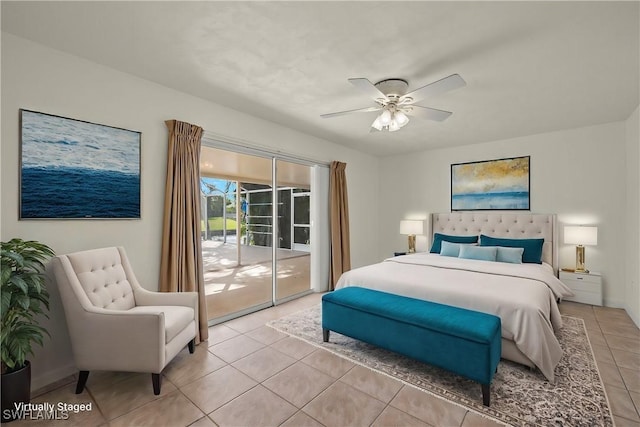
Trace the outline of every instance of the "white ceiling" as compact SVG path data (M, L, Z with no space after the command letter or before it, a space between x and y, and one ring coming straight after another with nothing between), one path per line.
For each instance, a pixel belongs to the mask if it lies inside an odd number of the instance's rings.
M375 155L387 155L477 143L627 119L639 103L640 2L614 2L457 2L122 2L2 2L2 30L298 130ZM370 99L346 81L350 77L365 77L373 82L392 77L407 79L412 90L456 72L466 80L468 86L423 101L419 104L455 112L445 123L415 119L396 133L368 133L376 112L324 119L319 114L372 106Z

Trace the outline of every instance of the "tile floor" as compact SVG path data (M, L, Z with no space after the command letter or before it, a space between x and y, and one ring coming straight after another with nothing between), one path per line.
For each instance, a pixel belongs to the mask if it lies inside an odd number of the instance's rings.
M267 322L318 303L321 295L313 294L297 300L213 327L210 331L210 341L197 347L193 356L184 349L165 370L161 396L153 396L149 374L91 372L86 390L81 395L74 395L75 380L70 378L37 393L32 402L92 403L93 410L72 415L69 420L56 422L65 426L223 426L357 426L489 426L493 423L477 415L355 364L263 325ZM561 304L562 314L584 318L618 427L640 426L640 331L623 310L565 302ZM57 424L50 421L32 422L16 421L11 426Z

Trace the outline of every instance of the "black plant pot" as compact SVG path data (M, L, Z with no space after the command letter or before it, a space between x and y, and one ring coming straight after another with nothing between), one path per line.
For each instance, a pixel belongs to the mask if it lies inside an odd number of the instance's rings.
M1 418L3 423L13 421L19 417L20 413L16 409L16 403L21 402L30 403L31 373L30 361L26 361L24 367L16 371L0 375L1 379L1 410L2 408Z

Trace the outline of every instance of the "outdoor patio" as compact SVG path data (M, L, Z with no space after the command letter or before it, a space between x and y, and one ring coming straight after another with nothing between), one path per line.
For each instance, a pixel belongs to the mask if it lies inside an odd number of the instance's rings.
M205 272L230 267L235 267L237 263L237 249L235 235L227 236L227 242L215 240L202 240L202 252ZM244 266L271 262L272 254L272 248L252 245L241 245L241 264ZM277 249L277 259L280 260L310 255L306 252L285 249Z
M202 245L204 268L205 292L207 296L208 319L219 318L249 307L270 302L272 295L271 283L272 273L271 255L273 250L269 247L241 245L241 265L237 265L237 248L234 236L229 236L226 244L221 241L203 240ZM281 299L310 289L310 253L278 248L277 284L276 298Z

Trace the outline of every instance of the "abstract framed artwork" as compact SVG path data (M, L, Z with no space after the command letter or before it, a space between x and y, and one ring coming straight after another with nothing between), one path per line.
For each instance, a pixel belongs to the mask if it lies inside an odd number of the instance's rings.
M530 156L454 164L451 165L451 211L472 210L530 210Z
M141 215L141 176L140 171L141 149L141 132L134 131L33 111L20 109L20 184L19 219L139 219Z

